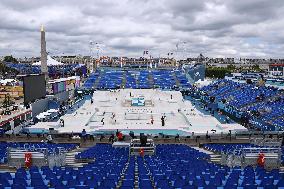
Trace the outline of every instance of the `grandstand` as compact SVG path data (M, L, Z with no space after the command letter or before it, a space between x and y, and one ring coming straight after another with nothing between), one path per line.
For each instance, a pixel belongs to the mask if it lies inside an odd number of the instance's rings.
M284 61L281 51L284 47L284 22L283 13L284 1L226 1L222 0L208 1L148 1L110 1L39 1L1 0L0 5L0 153L0 189L284 189ZM43 24L39 34L34 30L40 22L48 26L46 34Z
M85 66L81 64L64 64L62 65L52 65L48 66L48 70L49 76L50 78L54 78L70 76L77 75L86 75L87 71ZM5 65L10 68L17 70L21 75L33 74L37 74L41 73L41 69L39 65L26 64L22 63L12 63L7 62Z
M180 144L171 144L157 145L156 150L156 155L150 156L129 156L128 148L115 148L108 144L98 144L77 154L75 159L94 159L96 160L78 168L72 167L56 167L50 168L45 166L41 167L34 166L27 169L20 168L14 173L0 173L1 187L24 188L28 187L33 188L148 188L196 188L200 187L205 188L279 188L284 187L283 174L276 169L268 171L261 167L256 167L248 166L244 168L238 167L231 168L225 165L217 164L210 162L210 155L188 146Z
M91 74L86 81L84 85L87 89L114 89L123 88L142 89L159 88L163 89L186 88L190 88L190 84L187 79L184 73L180 70L174 70L170 69L164 70L129 70L109 69L107 70L99 69L95 71L97 72Z
M283 130L283 111L282 107L283 99L283 91L277 88L269 86L258 86L254 84L241 83L230 80L219 80L209 85L204 87L199 90L200 96L206 103L212 104L217 103L219 109L231 114L240 119L245 118L256 128L261 130L265 130L274 131Z
M283 157L282 141L280 136L282 113L282 90L269 86L259 86L254 83L245 83L224 79L215 81L205 86L198 88L188 81L184 71L175 69L119 69L101 68L89 75L82 87L75 90L76 98L73 103L59 104L49 102L49 109L42 113L44 120L40 116L18 133L2 136L4 142L0 143L0 188L120 188L124 189L137 188L242 188L284 188ZM32 154L31 165L24 162L26 154ZM258 163L261 153L265 157L263 164ZM46 135L52 135L53 141L46 141ZM137 141L134 154L132 141ZM147 146L151 140L151 154L148 150ZM142 143L146 135L146 146ZM166 120L162 124L162 117Z

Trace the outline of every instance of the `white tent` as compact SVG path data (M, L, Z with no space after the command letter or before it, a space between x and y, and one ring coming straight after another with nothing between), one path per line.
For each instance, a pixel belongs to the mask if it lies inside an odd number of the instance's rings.
M202 88L200 87L206 86L212 83L212 80L205 79L203 82L200 78L199 80L194 83L198 86L196 87Z
M47 66L54 66L65 65L63 63L59 62L51 57L51 56L48 55L47 58ZM31 65L36 66L40 66L41 65L41 61L34 63Z

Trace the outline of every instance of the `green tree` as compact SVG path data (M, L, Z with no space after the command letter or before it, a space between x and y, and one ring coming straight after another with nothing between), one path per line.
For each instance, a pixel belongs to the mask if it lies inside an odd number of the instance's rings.
M205 73L206 77L213 78L218 78L220 79L225 77L225 75L231 73L231 70L225 67L226 68L222 67L207 67Z
M4 63L0 61L0 73L1 75L5 75L6 73L11 74L11 73L15 74L15 75L19 73L20 72L15 69L7 67Z
M17 59L15 58L11 55L9 56L5 56L4 58L4 62L7 62L18 63Z
M253 71L258 72L262 72L263 70L258 66L260 65L255 64L254 65L253 64L251 68L252 70Z
M236 70L236 66L231 64L227 66L227 69L233 72Z

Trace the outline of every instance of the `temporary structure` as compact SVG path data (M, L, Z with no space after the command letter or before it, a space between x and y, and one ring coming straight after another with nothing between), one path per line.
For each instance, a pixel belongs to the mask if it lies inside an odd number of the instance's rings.
M51 56L48 55L47 58L47 66L56 66L65 65L63 63L59 62L51 57ZM34 63L31 65L36 66L40 66L41 65L41 61Z

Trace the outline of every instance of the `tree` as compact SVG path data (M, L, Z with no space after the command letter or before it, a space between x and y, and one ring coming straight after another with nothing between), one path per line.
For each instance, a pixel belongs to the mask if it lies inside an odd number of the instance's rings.
M253 64L251 68L252 70L253 71L258 72L262 72L264 70L260 69L259 65L255 64L254 65Z
M17 59L15 58L11 55L9 56L5 56L4 58L4 62L18 63Z
M17 69L7 67L4 63L0 61L0 75L13 74L17 75L19 72L20 71L15 70Z
M236 70L236 66L231 64L227 66L227 69L233 72Z
M226 74L228 74L232 72L230 69L222 67L207 67L205 73L206 77L215 78L220 78L218 79L224 78Z
M4 101L3 102L3 107L6 108L12 105L12 100L11 102L10 94L6 94L5 97Z

